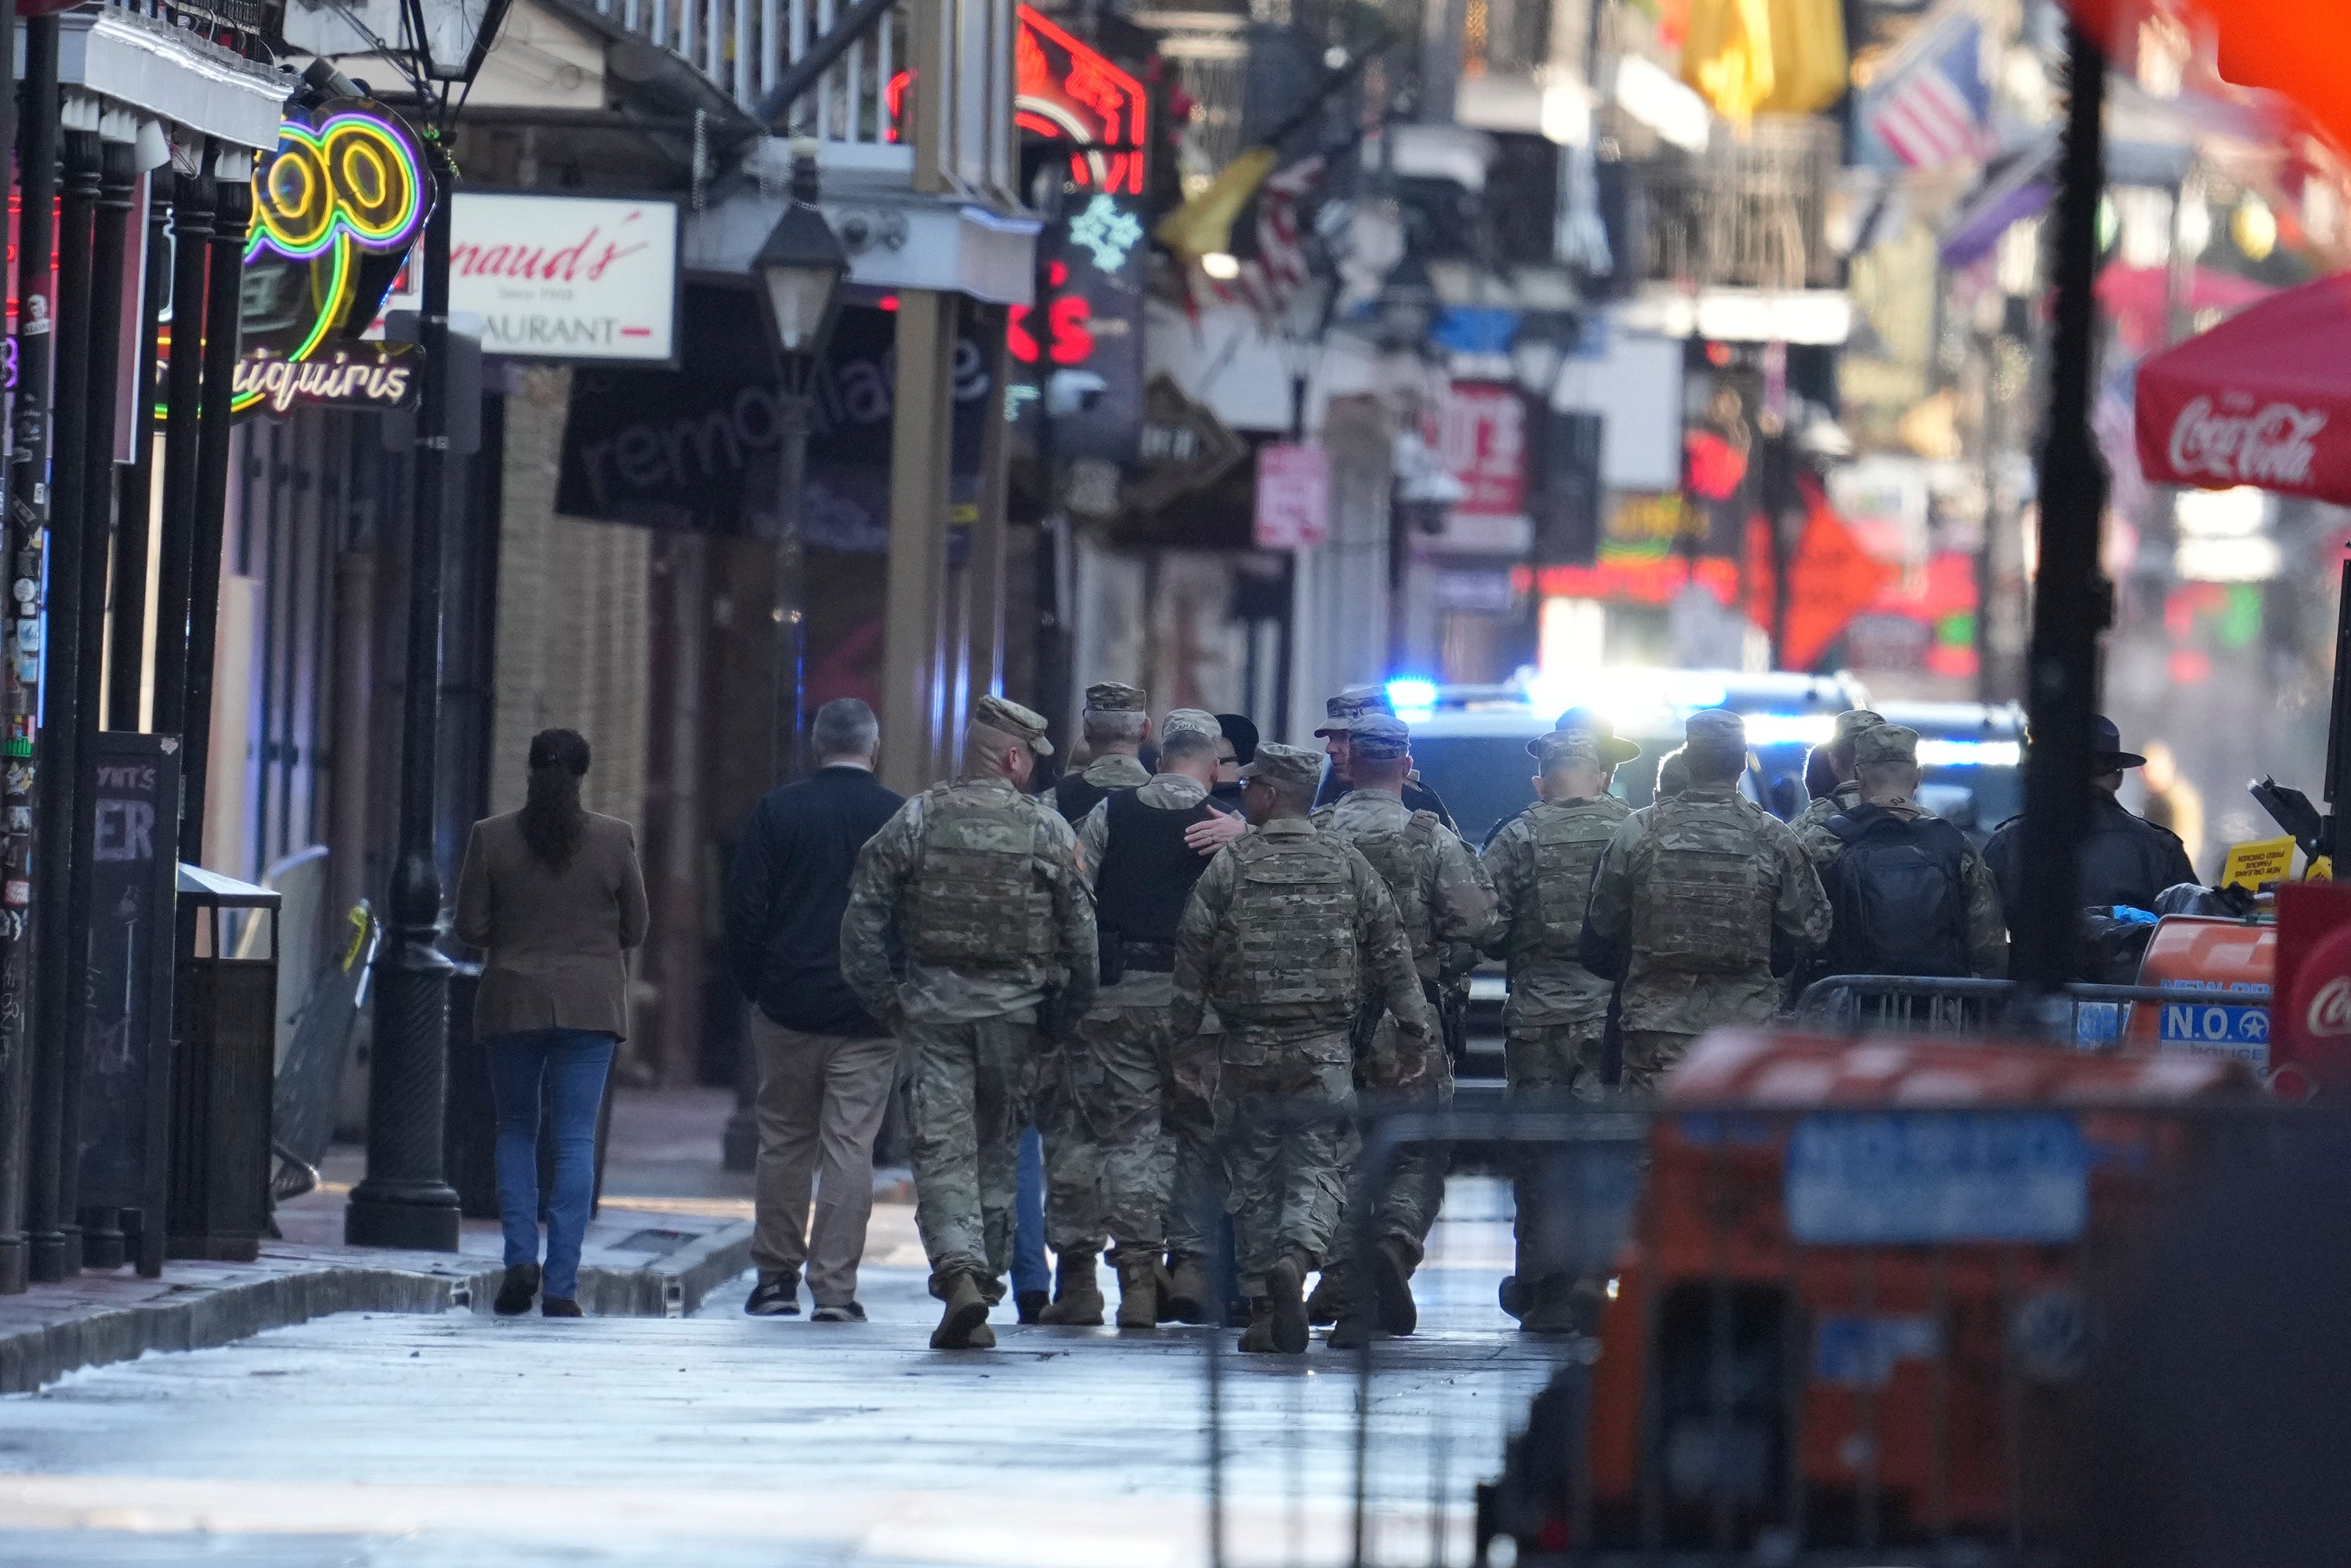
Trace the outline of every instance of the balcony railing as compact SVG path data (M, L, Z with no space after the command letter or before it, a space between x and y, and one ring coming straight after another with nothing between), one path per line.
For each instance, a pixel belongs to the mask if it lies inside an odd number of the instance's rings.
M1839 163L1839 128L1827 119L1759 116L1744 132L1719 123L1707 151L1692 157L1667 148L1639 171L1648 206L1646 277L1696 284L1789 290L1834 283L1837 260L1825 237L1826 197Z

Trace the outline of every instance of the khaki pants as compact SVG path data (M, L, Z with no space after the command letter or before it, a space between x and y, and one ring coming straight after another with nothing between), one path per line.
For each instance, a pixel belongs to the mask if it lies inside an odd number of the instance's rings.
M806 1033L778 1026L754 1008L749 1030L758 1066L757 1113L759 1139L756 1183L756 1229L751 1259L761 1276L805 1274L811 1297L819 1307L852 1301L872 1203L872 1152L893 1090L899 1048L892 1038L854 1038ZM810 1223L812 1183L815 1190L813 1224Z

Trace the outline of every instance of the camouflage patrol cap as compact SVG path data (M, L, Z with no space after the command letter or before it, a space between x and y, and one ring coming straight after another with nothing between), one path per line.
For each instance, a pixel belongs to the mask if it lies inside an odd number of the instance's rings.
M1196 708L1178 708L1170 711L1162 717L1158 728L1163 742L1178 733L1189 732L1204 736L1213 740L1221 734L1221 726L1216 715Z
M1302 748L1272 742L1261 742L1252 761L1241 767L1240 777L1296 791L1311 792L1319 786L1324 759L1321 754Z
M1383 687L1375 685L1357 685L1345 688L1340 695L1326 699L1326 724L1315 732L1317 737L1348 734L1350 725L1353 719L1366 713L1393 713L1393 707Z
M1092 713L1146 712L1147 695L1141 688L1120 682L1099 682L1088 686L1085 693L1085 710Z
M1747 746L1743 719L1737 712L1719 708L1709 708L1692 713L1686 719L1686 745L1689 749L1719 755L1744 755Z
M1400 758L1409 754L1410 732L1408 727L1393 714L1373 711L1357 715L1348 725L1352 756L1358 759L1374 761Z
M1881 715L1873 710L1858 708L1844 711L1835 716L1833 745L1851 745L1861 733L1884 726L1886 722Z
M1542 769L1547 773L1556 768L1574 767L1603 768L1609 766L1603 758L1601 737L1594 731L1579 729L1549 732L1530 742L1528 749L1537 758Z
M1033 710L1000 696L987 695L977 698L973 706L971 723L996 730L1018 741L1038 756L1052 756L1053 748L1047 737L1047 721Z
M1919 735L1914 728L1881 723L1859 732L1855 739L1856 766L1868 766L1893 763L1916 765Z

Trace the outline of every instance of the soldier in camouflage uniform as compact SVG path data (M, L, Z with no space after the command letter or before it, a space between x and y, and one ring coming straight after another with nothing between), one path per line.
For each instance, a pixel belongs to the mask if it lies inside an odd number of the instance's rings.
M1218 1088L1242 1289L1251 1301L1251 1321L1240 1342L1243 1351L1302 1353L1309 1336L1302 1283L1330 1252L1344 1197L1354 1076L1353 1025L1367 994L1383 1001L1401 1024L1398 1061L1426 1065L1437 1034L1395 905L1378 873L1351 846L1315 829L1308 815L1321 767L1313 753L1268 742L1245 770L1248 811L1259 830L1222 849L1195 888L1182 917L1176 957L1173 1030L1179 1042L1195 1036L1212 1005L1225 1028ZM1296 1113L1278 1121L1264 1114L1279 1106Z
M1322 775L1314 801L1317 809L1334 804L1353 785L1350 769L1351 727L1356 718L1368 713L1394 714L1394 708L1384 685L1363 685L1347 687L1340 695L1326 699L1326 722L1315 731L1316 737L1323 740L1329 766ZM1406 807L1415 811L1428 810L1449 831L1457 826L1442 799L1424 783L1416 770L1405 776L1402 797Z
M1859 735L1886 723L1881 715L1869 709L1854 709L1837 715L1834 737L1825 746L1823 757L1836 781L1830 792L1813 800L1789 824L1817 869L1833 858L1840 844L1825 829L1831 818L1859 804L1862 797L1856 777L1856 745Z
M1821 947L1829 935L1830 913L1818 874L1788 828L1737 792L1747 756L1743 722L1734 713L1714 708L1689 716L1684 753L1691 784L1682 794L1635 811L1615 829L1594 877L1579 949L1584 966L1599 975L1621 976L1625 1084L1634 1092L1651 1092L1699 1034L1722 1024L1765 1022L1776 1009L1782 988L1777 979Z
M1074 827L1111 791L1139 788L1153 777L1139 758L1141 748L1150 735L1145 692L1120 682L1100 682L1087 687L1081 722L1089 759L1082 770L1057 780L1052 792L1055 806Z
M1350 791L1336 803L1318 810L1311 820L1322 831L1349 842L1380 873L1396 905L1426 1000L1439 1016L1465 984L1495 921L1494 891L1477 856L1429 810L1407 808L1401 792L1411 768L1409 727L1393 714L1371 709L1349 724ZM1374 1249L1368 1257L1355 1257L1358 1220L1346 1218L1317 1296L1338 1321L1330 1343L1340 1349L1361 1345L1373 1330L1408 1335L1417 1324L1410 1282L1441 1206L1449 1149L1439 1145L1416 1145L1399 1150L1375 1194L1351 1193L1351 1203L1369 1197ZM1420 1046L1401 1032L1395 1018L1382 1015L1371 1023L1368 1055L1359 1057L1358 1086L1374 1091L1409 1081L1415 1095L1441 1103L1451 1098L1453 1070L1442 1039L1432 1041L1425 1063L1403 1060Z
M1050 755L1043 718L1021 706L991 695L978 699L967 735L964 775L911 798L861 851L841 925L842 974L866 1008L903 1040L908 1066L917 1223L931 1266L930 1291L946 1304L933 1349L992 1347L987 1311L1001 1295L1011 1248L1019 1140L1035 1079L1040 1006L1056 985L1070 1017L1090 1009L1097 986L1095 925L1072 832L1048 803L1021 792L1037 755ZM888 954L893 930L904 954L904 976L893 977Z
M1216 851L1247 831L1244 822L1207 803L1217 774L1217 718L1199 709L1178 709L1161 724L1161 771L1135 791L1114 791L1088 813L1080 829L1081 861L1094 896L1102 983L1095 1005L1051 1056L1061 1104L1047 1134L1049 1229L1058 1237L1109 1236L1121 1288L1119 1327L1149 1330L1160 1320L1160 1260L1174 1176L1176 1117L1164 1120L1177 1092L1169 1022L1176 936L1186 897ZM1041 1317L1048 1323L1099 1324L1104 1304L1094 1277L1093 1253L1056 1239L1061 1291ZM1206 1141L1205 1130L1186 1120L1181 1134ZM1182 1097L1187 1113L1200 1092L1196 1082Z
M1661 758L1658 766L1654 798L1659 800L1677 796L1688 788L1689 779L1682 749L1677 747Z
M1504 827L1486 851L1485 862L1496 887L1499 917L1485 950L1507 963L1509 992L1504 1012L1506 1072L1510 1094L1604 1100L1601 1067L1613 982L1584 967L1578 954L1585 906L1602 853L1631 809L1608 792L1615 768L1638 757L1639 747L1616 737L1606 717L1581 708L1562 718L1561 727L1529 744L1541 768L1534 781L1539 802ZM1568 1333L1578 1329L1592 1302L1577 1300L1574 1279L1541 1266L1529 1251L1550 1229L1539 1210L1543 1181L1531 1176L1518 1182L1516 1198L1517 1270L1503 1289L1505 1305L1530 1333Z

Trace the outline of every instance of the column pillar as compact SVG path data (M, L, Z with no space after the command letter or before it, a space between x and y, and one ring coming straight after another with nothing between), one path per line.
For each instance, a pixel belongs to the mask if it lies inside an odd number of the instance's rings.
M955 300L949 294L912 289L903 292L896 318L896 382L893 413L881 769L883 782L904 794L929 785L942 708L939 683L949 497Z

